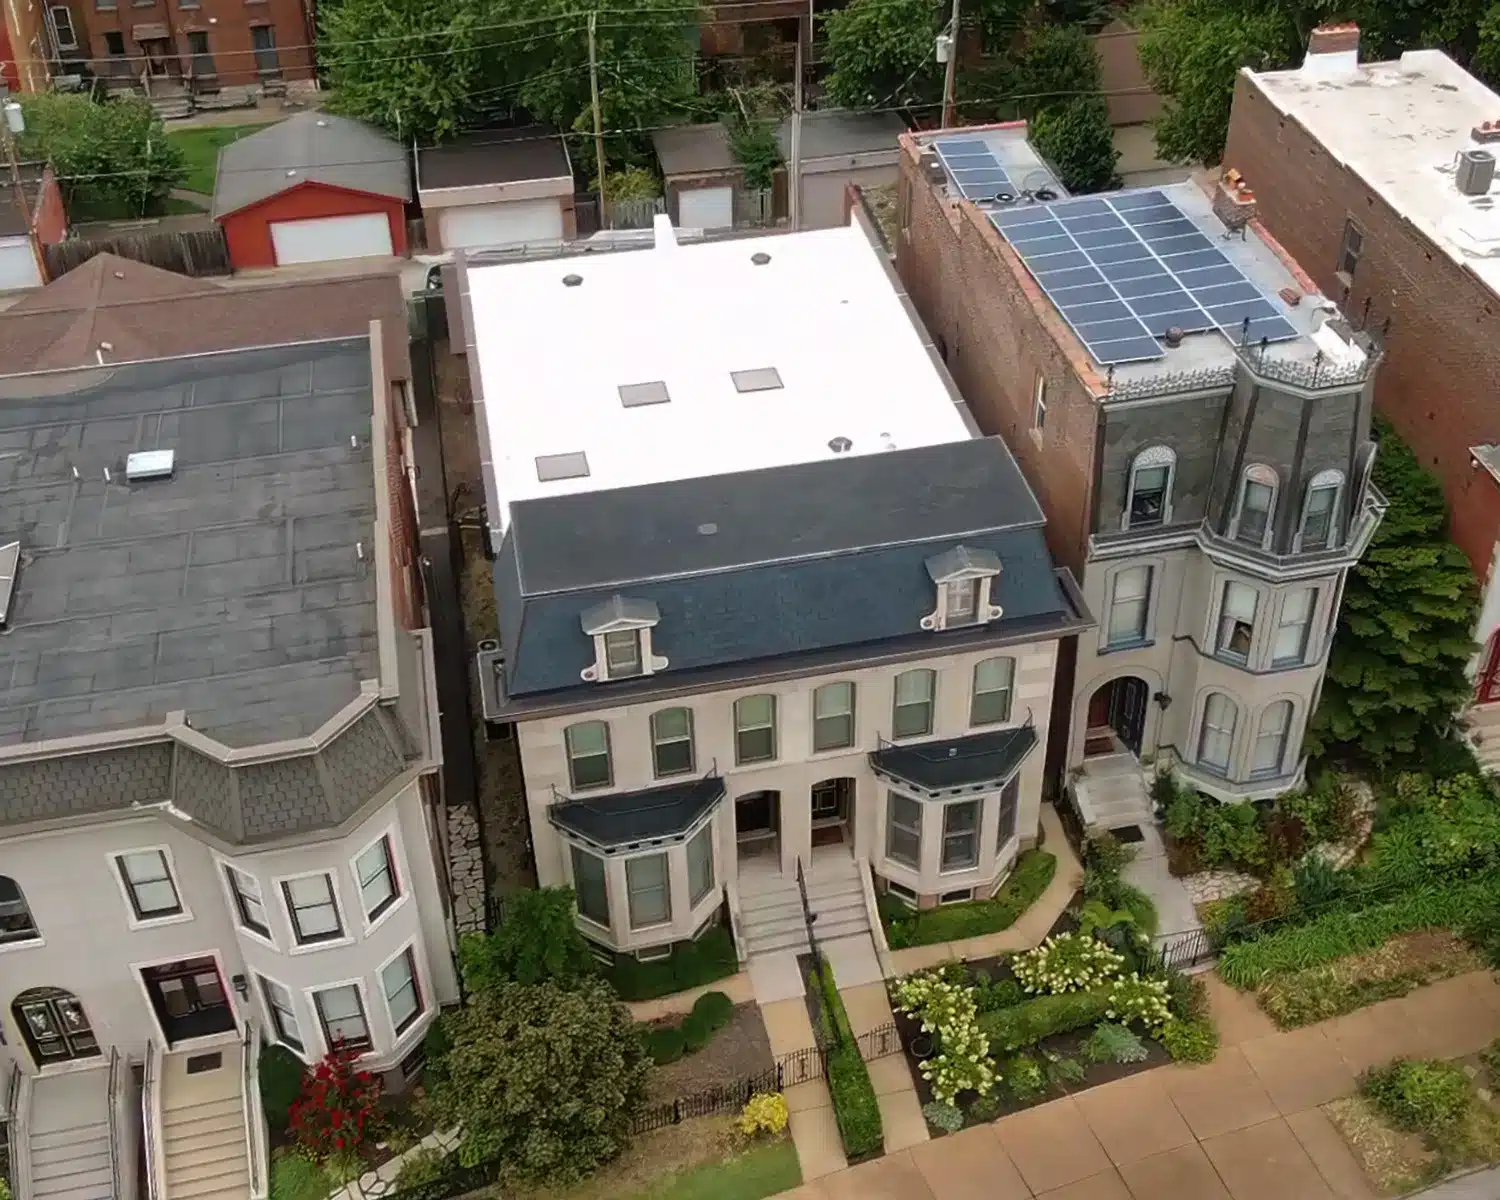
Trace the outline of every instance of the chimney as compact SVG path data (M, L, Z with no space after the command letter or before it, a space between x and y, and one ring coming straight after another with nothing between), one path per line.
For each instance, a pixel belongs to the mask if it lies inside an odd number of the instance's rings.
M1303 72L1324 77L1346 75L1354 72L1359 66L1360 31L1358 25L1351 22L1319 26L1310 35L1303 67Z
M1213 211L1229 232L1236 232L1242 229L1256 216L1257 208L1254 192L1249 183L1237 170L1231 169L1224 173L1214 191L1212 202Z

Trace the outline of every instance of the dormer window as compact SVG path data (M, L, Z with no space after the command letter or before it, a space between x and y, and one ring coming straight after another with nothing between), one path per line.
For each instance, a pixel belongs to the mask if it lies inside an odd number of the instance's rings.
M1002 610L992 602L993 583L1001 571L1000 559L991 551L959 546L926 560L926 568L936 588L936 608L919 622L924 630L941 630L985 623L1002 616Z
M655 602L616 595L582 612L580 619L582 630L594 642L594 661L580 673L584 680L602 682L647 675L667 667L667 658L653 653L651 633L660 620L659 610Z
M1296 549L1303 551L1319 551L1337 545L1336 518L1343 481L1343 475L1334 469L1316 474L1308 485Z
M1171 487L1176 454L1166 446L1153 446L1139 453L1132 464L1125 510L1124 529L1137 529L1163 525L1171 520Z

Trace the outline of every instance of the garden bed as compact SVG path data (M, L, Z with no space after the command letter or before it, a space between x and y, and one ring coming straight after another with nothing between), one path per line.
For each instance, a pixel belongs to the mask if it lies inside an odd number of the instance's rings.
M1046 850L1034 849L1021 854L1008 878L991 898L918 910L910 908L887 893L880 897L878 908L890 950L957 941L1002 931L1011 927L1040 898L1052 881L1057 867L1057 858Z
M738 973L739 963L733 938L727 925L717 925L706 931L697 940L675 944L668 959L644 963L630 955L619 955L613 966L606 969L603 974L623 1001L639 1001L657 998L709 984Z
M727 1024L718 1030L701 1050L654 1069L648 1081L647 1104L654 1104L733 1084L768 1071L775 1063L766 1029L758 1005L752 1002L737 1006ZM653 1023L653 1027L678 1024L678 1017Z

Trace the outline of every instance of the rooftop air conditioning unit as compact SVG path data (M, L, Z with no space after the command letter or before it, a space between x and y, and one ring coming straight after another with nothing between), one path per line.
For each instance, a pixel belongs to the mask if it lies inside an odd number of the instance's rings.
M1487 150L1470 148L1459 152L1456 173L1456 184L1460 193L1469 196L1479 196L1487 194L1494 178L1496 161L1494 154Z
M175 454L173 450L140 451L128 455L126 461L126 479L131 482L169 477L173 474L175 462Z

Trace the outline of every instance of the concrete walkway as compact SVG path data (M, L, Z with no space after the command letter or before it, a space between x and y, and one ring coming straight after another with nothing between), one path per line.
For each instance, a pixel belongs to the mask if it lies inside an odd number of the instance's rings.
M1398 1056L1451 1058L1477 1051L1500 1034L1500 983L1489 973L1477 971L1309 1028L1279 1033L1247 997L1211 980L1211 1001L1223 1044L1214 1064L1163 1067L1082 1092L804 1184L784 1196L798 1200L1176 1200L1377 1200L1355 1160L1318 1106L1353 1091L1359 1071Z
M1136 848L1136 856L1125 868L1122 874L1125 881L1141 889L1151 898L1158 914L1157 937L1163 940L1199 930L1203 927L1188 889L1169 869L1166 850L1159 827L1153 822L1140 826L1144 838Z
M1073 895L1082 885L1083 869L1070 845L1054 808L1045 802L1041 807L1041 824L1045 834L1043 849L1057 857L1057 867L1052 881L1039 899L1009 929L978 937L893 951L887 956L893 975L898 976L953 960L975 960L1033 948L1039 944L1069 904Z
M809 1181L846 1170L847 1166L827 1084L822 1077L787 1086L783 1093L788 1106L790 1132L797 1151L803 1179ZM807 1051L815 1042L805 1000L800 996L761 1005L761 1012L769 1037L772 1053L777 1059Z

